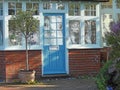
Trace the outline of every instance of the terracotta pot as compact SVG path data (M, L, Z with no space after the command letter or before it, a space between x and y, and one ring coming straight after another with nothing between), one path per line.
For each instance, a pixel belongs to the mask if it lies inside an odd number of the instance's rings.
M34 82L35 78L35 71L33 70L20 70L19 73L19 78L22 83Z

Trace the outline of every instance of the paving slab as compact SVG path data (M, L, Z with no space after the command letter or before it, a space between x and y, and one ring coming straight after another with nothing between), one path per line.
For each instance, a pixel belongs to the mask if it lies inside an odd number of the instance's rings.
M9 84L11 85L7 84L9 85L5 84L6 85L2 84L0 87L0 90L98 90L96 85L93 79L55 79L51 80L47 79L46 80L42 80L41 83L43 84L33 85L13 85Z

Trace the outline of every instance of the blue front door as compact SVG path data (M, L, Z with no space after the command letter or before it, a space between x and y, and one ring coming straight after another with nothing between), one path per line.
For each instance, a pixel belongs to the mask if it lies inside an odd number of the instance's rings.
M66 72L66 64L65 59L66 61L65 56L66 56L65 49L65 31L64 22L65 24L64 18L64 14L44 14L44 24L43 37L44 35L43 40L43 75L50 74L65 74Z

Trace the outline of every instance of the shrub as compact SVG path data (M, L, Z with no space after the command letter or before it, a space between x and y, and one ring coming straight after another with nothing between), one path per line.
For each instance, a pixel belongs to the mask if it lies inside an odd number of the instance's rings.
M108 61L105 63L96 77L96 80L95 78L97 85L98 89L101 90L106 90L107 84L107 80L109 79L108 70L109 66L111 65L112 61L110 61L112 60Z

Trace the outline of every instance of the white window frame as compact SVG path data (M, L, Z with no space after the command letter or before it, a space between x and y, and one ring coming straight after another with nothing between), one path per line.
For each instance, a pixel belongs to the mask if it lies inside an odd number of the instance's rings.
M5 30L4 33L5 33L4 36L5 34L4 39L6 38L6 40L4 41L4 45L5 44L3 48L5 49L3 50L25 50L25 41L23 37L22 41L22 45L18 45L12 46L9 45L9 26L8 28L9 24L9 21L12 15L8 15L8 3L10 2L14 2L12 1L8 1L4 2L4 11L7 11L5 12L4 13L4 18L5 16L4 22L5 20L4 29ZM41 41L39 45L34 45L28 46L28 49L33 50L40 50L42 48L41 43ZM22 10L25 11L26 11L26 3L29 1L20 1L22 2L18 1L21 3L22 3ZM40 22L40 16L38 15L34 15L33 17L39 20L39 24ZM41 33L41 29L39 29L40 34ZM41 35L39 38L40 41L41 37ZM41 27L40 25L39 28Z
M80 4L81 8L81 16L69 16L68 14L68 23L67 21L68 25L68 31L69 29L69 20L80 20L80 25L81 31L80 29L81 33L80 31L81 35L80 38L82 39L80 41L82 42L79 44L75 44L77 45L73 44L73 45L69 43L69 39L68 37L67 40L67 48L70 49L80 49L95 48L101 48L101 39L100 24L100 16L99 18L100 14L99 16L100 12L99 14L100 9L99 11L100 6L101 5L97 3L93 3L96 4L96 16L85 16L85 5L88 4L94 4L92 3L80 3L81 5ZM96 22L96 44L85 44L85 38L84 34L85 28L85 22L84 24L85 20L95 20ZM69 33L68 32L68 36L69 38Z

